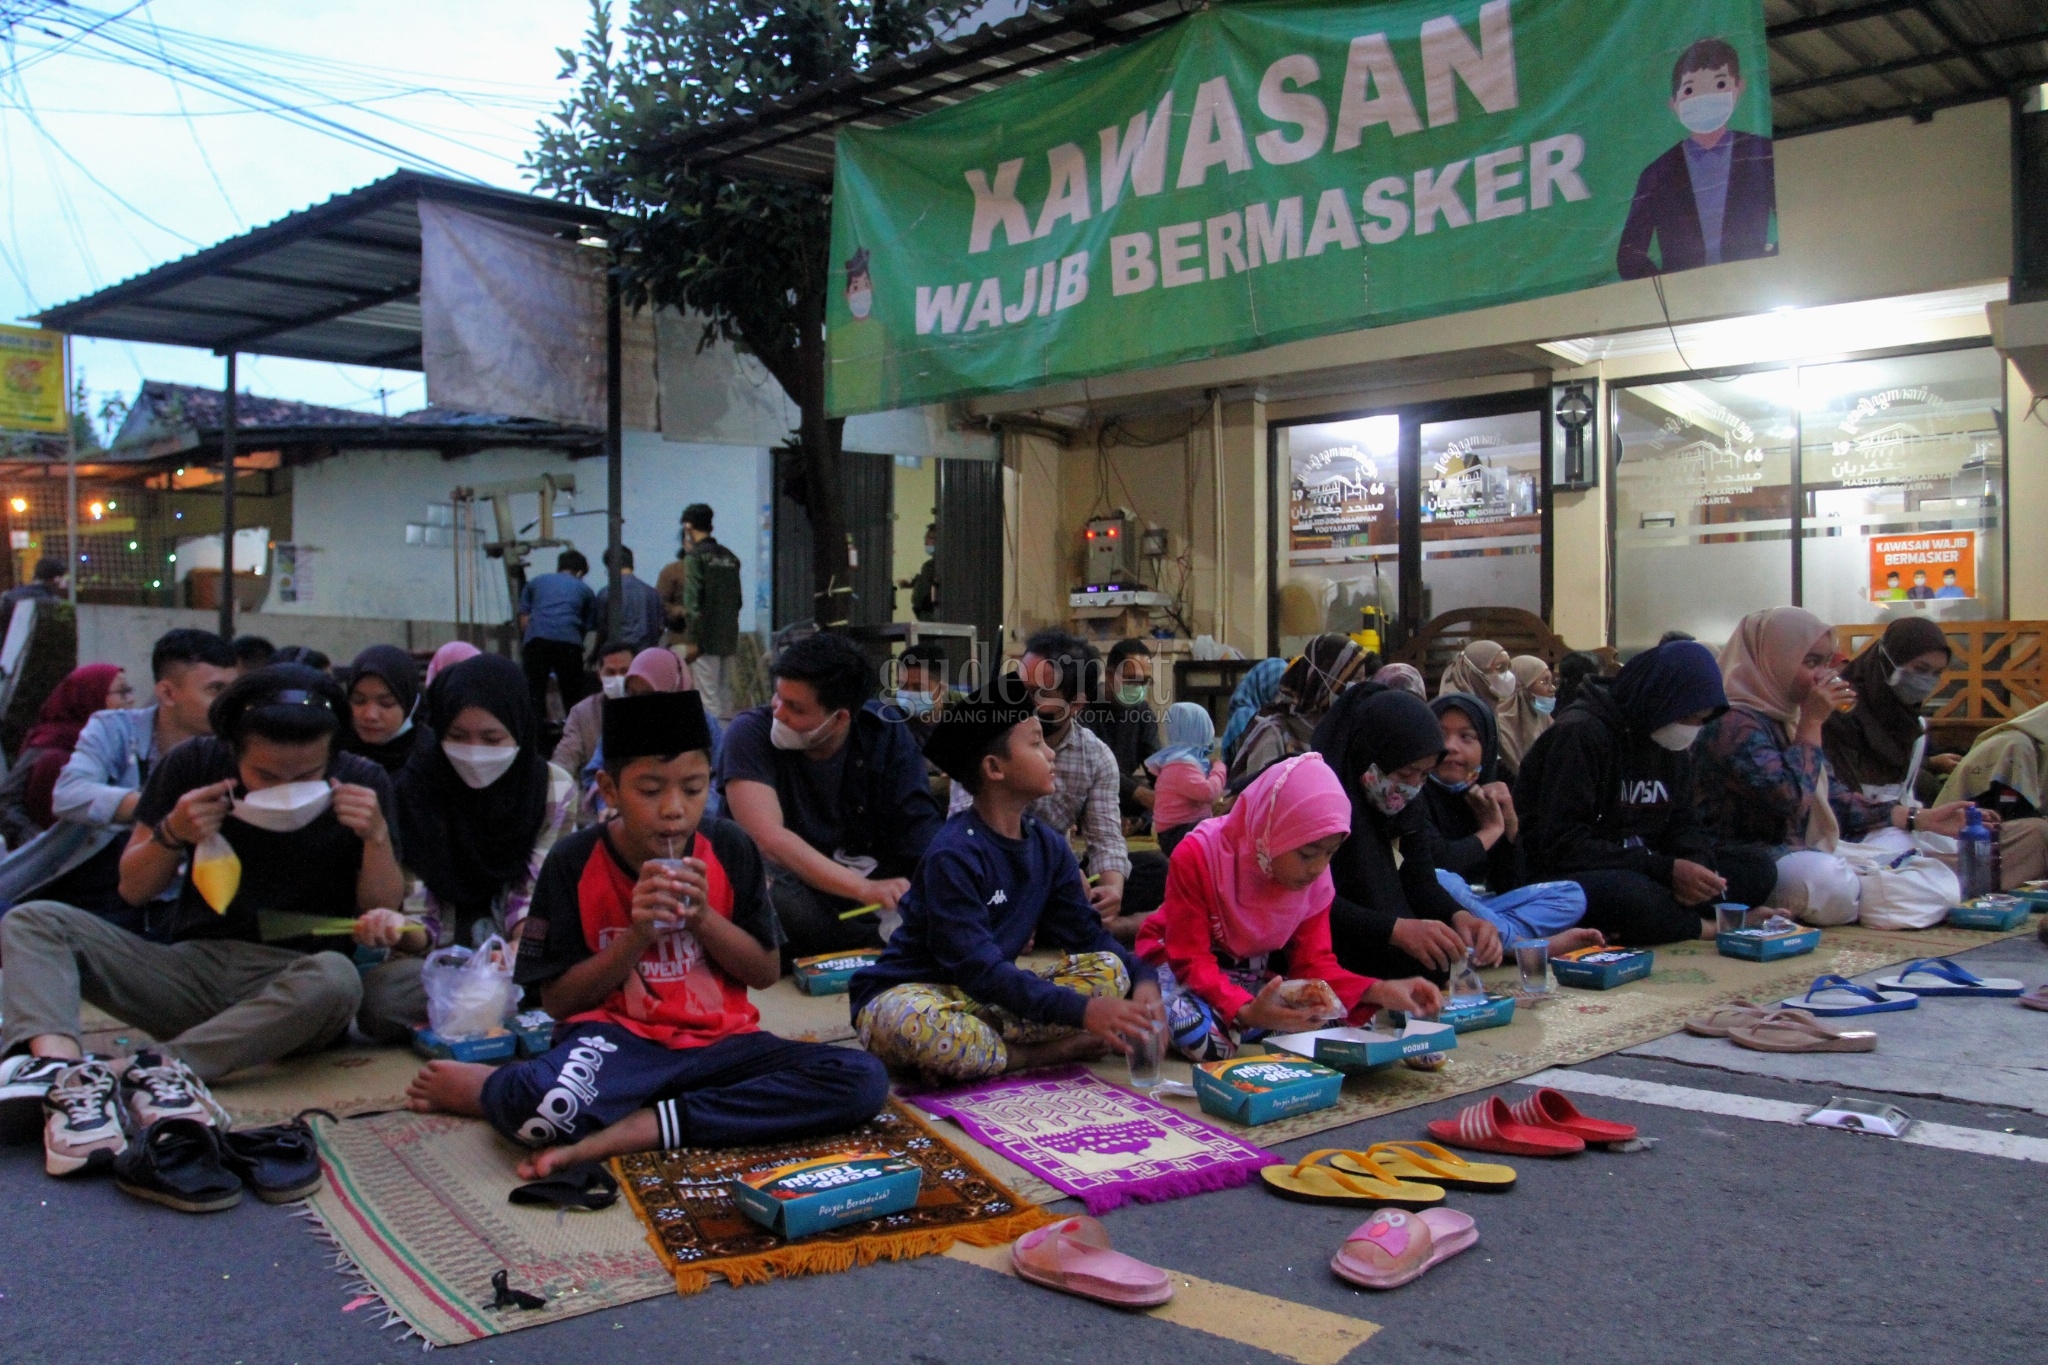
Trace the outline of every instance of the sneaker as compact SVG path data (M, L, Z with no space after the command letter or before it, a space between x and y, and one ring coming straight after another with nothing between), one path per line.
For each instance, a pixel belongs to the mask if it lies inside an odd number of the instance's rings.
M43 1098L58 1074L74 1062L70 1059L37 1057L24 1052L0 1059L0 1140L25 1140L43 1121Z
M120 1093L136 1132L144 1131L165 1118L182 1118L227 1127L225 1117L208 1089L183 1061L149 1050L136 1054L120 1077Z
M117 1098L118 1082L112 1070L103 1062L87 1061L68 1064L48 1087L42 1102L47 1113L44 1141L47 1173L60 1177L107 1166L128 1147Z
M157 1121L114 1162L115 1183L122 1192L188 1213L215 1212L235 1206L241 1201L244 1183L223 1164L219 1134L209 1122L175 1117Z

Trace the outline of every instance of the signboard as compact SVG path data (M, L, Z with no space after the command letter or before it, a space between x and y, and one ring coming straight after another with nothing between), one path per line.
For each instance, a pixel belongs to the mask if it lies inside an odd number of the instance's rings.
M0 432L27 432L63 435L66 430L66 393L63 333L0 325Z
M828 313L828 404L835 414L886 409L1234 353L1296 340L1774 253L1777 227L1763 7L1750 0L1413 0L1369 4L1250 0L1205 7L1151 38L887 129L847 128L839 139Z
M1869 582L1871 601L1970 599L1976 597L1977 531L1965 531L1871 536L1869 543Z

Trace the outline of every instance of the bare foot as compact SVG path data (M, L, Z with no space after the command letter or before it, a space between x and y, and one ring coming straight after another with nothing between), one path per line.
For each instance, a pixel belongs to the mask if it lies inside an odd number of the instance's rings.
M652 1109L643 1109L574 1143L543 1149L523 1158L516 1167L517 1175L526 1180L541 1180L567 1166L655 1148L660 1145L660 1132L657 1117Z
M1588 948L1605 946L1605 936L1598 930L1582 927L1566 930L1548 939L1548 955L1554 958L1570 952Z
M407 1091L407 1107L417 1112L441 1112L476 1118L482 1118L481 1090L494 1068L483 1064L436 1060L426 1064L409 1085Z
M573 1164L579 1159L574 1155L575 1145L551 1147L531 1154L518 1162L516 1166L516 1173L522 1180L533 1181L543 1180L565 1166Z
M1092 1061L1107 1055L1110 1049L1106 1041L1092 1034L1077 1032L1069 1036L1034 1044L1009 1044L1006 1070L1010 1072L1034 1069L1078 1061Z

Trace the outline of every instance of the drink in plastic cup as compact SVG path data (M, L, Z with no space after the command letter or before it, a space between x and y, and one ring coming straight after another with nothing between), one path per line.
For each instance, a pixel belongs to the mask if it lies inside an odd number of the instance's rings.
M685 869L686 860L682 858L664 857L648 858L645 864L662 870L672 876L680 879ZM689 897L685 896L681 900L686 909L689 904ZM681 927L678 923L667 926L672 929Z
M1734 903L1720 903L1715 906L1718 933L1731 933L1739 931L1746 927L1750 907Z
M1131 1048L1127 1056L1129 1067L1130 1084L1136 1089L1148 1092L1159 1084L1163 1078L1162 1066L1165 1037L1164 1028L1155 1023L1140 1033L1126 1036Z
M1515 943L1514 950L1520 977L1520 993L1529 996L1542 996L1550 993L1547 940L1531 939Z

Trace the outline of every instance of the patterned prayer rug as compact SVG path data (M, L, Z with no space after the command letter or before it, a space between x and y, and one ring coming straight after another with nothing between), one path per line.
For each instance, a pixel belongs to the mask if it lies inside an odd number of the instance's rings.
M1106 1083L1080 1066L1003 1078L967 1088L912 1097L919 1108L957 1120L974 1138L1067 1195L1080 1197L1094 1215L1131 1202L1156 1202L1247 1183L1261 1167L1277 1160L1271 1154L1134 1092Z
M872 1122L850 1133L772 1146L719 1149L684 1148L634 1154L615 1161L624 1193L648 1230L647 1239L683 1294L700 1292L716 1274L735 1286L765 1282L770 1278L843 1271L883 1259L895 1260L944 1253L958 1241L984 1247L1003 1245L1055 1218L1011 1192L894 1099ZM922 1193L912 1209L790 1241L746 1217L726 1193L727 1181L743 1173L831 1155L848 1150L878 1151L912 1160L923 1168Z

